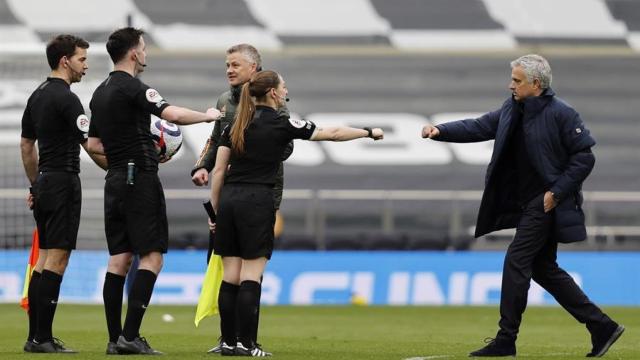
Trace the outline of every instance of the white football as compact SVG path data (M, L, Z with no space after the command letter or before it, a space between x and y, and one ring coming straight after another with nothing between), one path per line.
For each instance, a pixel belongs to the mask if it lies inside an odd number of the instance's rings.
M154 142L157 146L159 150L159 155L162 156L171 157L175 155L181 147L183 138L180 128L176 125L154 116L152 116L150 127L151 135Z

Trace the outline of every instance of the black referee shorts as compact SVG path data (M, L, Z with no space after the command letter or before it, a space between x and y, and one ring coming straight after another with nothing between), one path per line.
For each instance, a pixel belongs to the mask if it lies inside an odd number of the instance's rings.
M216 236L214 244L214 253L223 257L227 256L240 257L248 260L263 257L270 259L273 251L275 214L273 190L271 186L252 184L225 184L222 189L218 209L216 225Z
M77 173L65 172L41 172L33 188L35 201L34 208L34 216L36 220L39 236L39 249L58 249L71 250L76 248L76 244L81 212L81 183Z
M126 170L109 170L105 179L104 198L105 222L105 231L110 255L114 255L129 252L141 255L145 255L151 252L157 252L166 253L168 248L168 227L164 194L157 172L138 170L135 175L134 185L126 185Z

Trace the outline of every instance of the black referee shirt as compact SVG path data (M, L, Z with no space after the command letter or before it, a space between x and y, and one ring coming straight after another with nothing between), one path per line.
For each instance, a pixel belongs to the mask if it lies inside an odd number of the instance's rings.
M257 106L255 115L245 134L245 153L239 156L231 152L230 167L224 183L241 183L275 185L277 172L288 143L294 139L310 139L316 127L312 122L308 121L290 119L288 115L283 114L268 106ZM228 125L222 133L219 146L232 148L229 133L230 129Z
M109 169L125 169L129 160L133 159L138 169L153 171L158 169L158 155L153 142L150 131L151 113L159 117L164 109L169 105L156 90L151 88L138 79L123 71L115 71L110 73L109 77L94 91L90 105L92 119L89 130L89 136L100 138L103 144L108 163Z
M70 89L70 84L59 78L47 78L32 94L28 100L22 119L22 137L37 140L39 156L38 171L60 171L78 173L80 172L79 160L80 144L86 141L89 122L79 98Z

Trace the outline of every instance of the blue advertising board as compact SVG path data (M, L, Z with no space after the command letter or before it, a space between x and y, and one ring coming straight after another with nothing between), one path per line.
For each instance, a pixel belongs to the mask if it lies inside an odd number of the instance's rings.
M347 304L353 301L375 305L489 305L499 303L503 252L291 252L275 252L266 270L263 282L262 302L266 304L299 305L326 304ZM569 272L595 303L602 305L640 306L640 252L559 252L558 259L559 265ZM163 270L158 279L152 302L167 304L193 304L197 302L206 265L204 251L171 251L166 256ZM101 303L103 280L109 254L102 251L73 251L61 291L61 301L87 303ZM0 302L18 302L21 296L28 251L0 251ZM556 300L533 282L529 294L529 305L554 305Z

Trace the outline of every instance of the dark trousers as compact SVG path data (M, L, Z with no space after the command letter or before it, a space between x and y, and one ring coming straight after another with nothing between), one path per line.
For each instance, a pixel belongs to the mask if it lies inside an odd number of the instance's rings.
M526 307L531 278L552 295L560 305L581 323L585 324L590 331L608 323L611 319L592 303L567 272L557 265L557 242L553 237L553 211L544 213L543 194L536 197L525 206L513 240L508 249L504 260L501 293L499 330L496 338L501 341L512 342L516 340L523 313Z

